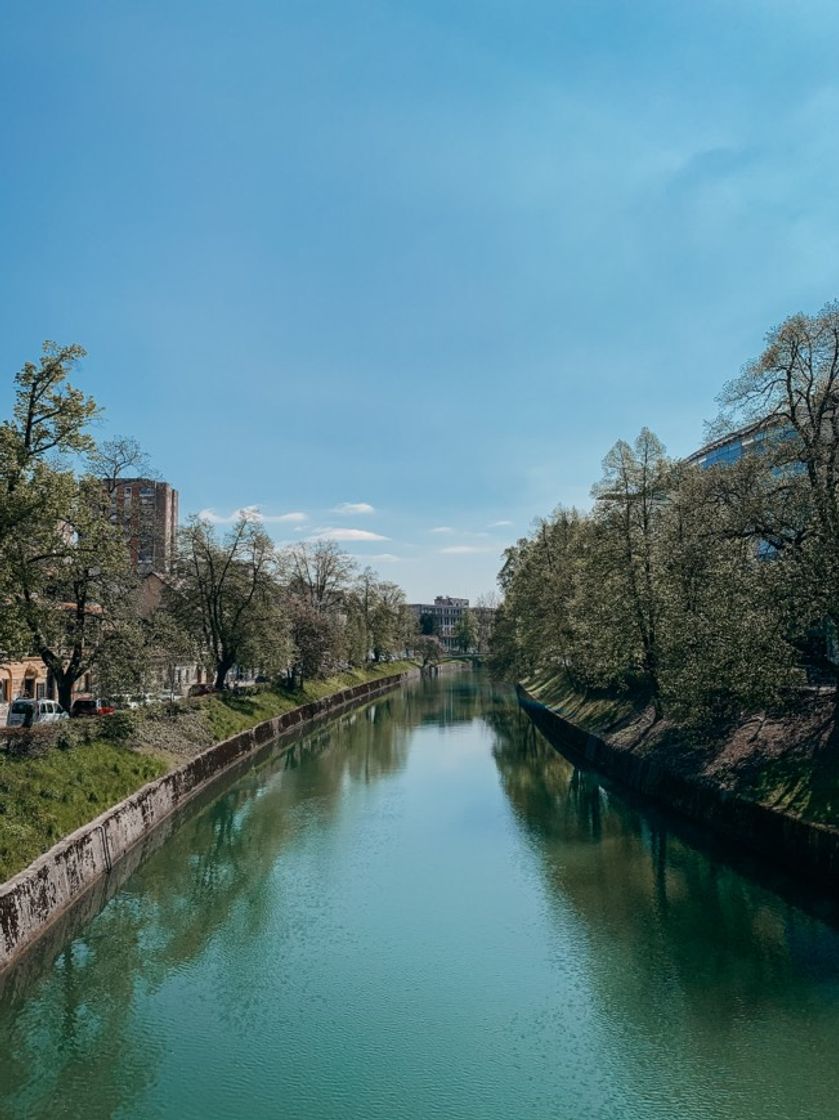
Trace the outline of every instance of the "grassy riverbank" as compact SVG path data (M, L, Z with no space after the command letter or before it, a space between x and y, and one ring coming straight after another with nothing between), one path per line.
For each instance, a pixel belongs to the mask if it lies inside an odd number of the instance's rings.
M12 757L0 752L0 882L10 878L64 836L84 824L149 781L169 771L207 746L298 706L364 682L398 673L415 666L409 662L393 662L308 683L300 692L267 689L248 695L216 694L184 703L167 712L161 705L133 714L133 732L126 744L117 744L98 738L66 750L53 747L40 757Z
M654 723L651 709L624 696L585 693L575 689L564 674L534 678L521 682L533 698L552 709L569 722L600 737L611 746L656 763L682 778L693 780L806 821L839 827L839 757L828 741L832 725L832 694L804 691L789 711L759 713L711 730L681 727L665 719Z

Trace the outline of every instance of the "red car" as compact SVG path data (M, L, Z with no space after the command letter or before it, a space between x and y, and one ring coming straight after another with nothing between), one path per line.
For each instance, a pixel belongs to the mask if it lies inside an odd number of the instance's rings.
M106 716L114 714L115 708L103 699L97 698L80 697L73 701L70 713L71 717L81 717Z

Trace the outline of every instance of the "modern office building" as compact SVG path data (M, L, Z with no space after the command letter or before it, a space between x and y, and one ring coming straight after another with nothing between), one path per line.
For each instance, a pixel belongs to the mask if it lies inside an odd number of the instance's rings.
M778 436L781 432L781 425L775 420L763 420L730 432L707 443L686 458L686 462L695 464L705 469L712 466L732 464L740 460L744 455L759 451L769 438Z
M437 596L432 604L408 604L420 628L428 627L428 632L438 635L447 650L452 651L455 647L455 630L462 617L469 609L469 600L465 598L456 598L448 596Z

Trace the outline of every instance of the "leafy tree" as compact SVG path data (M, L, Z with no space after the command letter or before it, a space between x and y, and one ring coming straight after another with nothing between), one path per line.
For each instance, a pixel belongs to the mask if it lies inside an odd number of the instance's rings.
M460 652L467 653L471 651L475 644L477 632L473 616L470 611L465 610L462 614L453 630L452 636L456 647Z
M128 665L141 645L134 593L136 582L122 533L111 525L104 508L100 480L88 476L75 483L62 505L62 520L29 521L26 533L15 532L4 550L9 573L7 596L27 636L29 648L41 657L56 683L60 703L69 709L75 684L89 672L114 660Z
M661 714L660 660L660 605L656 584L658 574L656 534L661 511L668 495L670 468L662 444L652 432L644 427L632 447L623 441L617 442L603 461L604 476L593 490L598 506L595 517L601 528L600 538L610 601L615 606L620 627L628 627L626 633L636 646L635 661L642 681L649 690L657 716Z
M492 591L478 596L472 613L475 630L474 644L478 654L486 655L489 651L497 610L500 604L500 600L497 594Z
M753 457L751 498L740 530L757 542L768 542L780 566L786 571L786 583L808 606L806 613L809 622L822 615L835 634L839 628L839 303L829 303L817 315L794 314L768 333L764 350L722 392L722 425L745 421L757 424L763 454ZM821 666L832 673L837 686L834 726L839 732L839 665L825 657ZM753 484L759 471L759 485Z
M39 537L56 525L74 499L75 479L67 464L68 457L92 451L94 444L86 428L97 412L96 403L68 382L75 365L86 353L77 345L61 347L46 341L38 364L28 362L15 376L15 400L11 417L0 424L0 592L6 607L0 614L0 647L8 654L25 651L30 639L29 629L17 609L21 600L15 582L15 560L8 551L27 537Z
M281 568L286 585L292 594L303 597L314 609L325 612L336 611L344 605L346 595L355 572L355 565L351 558L332 541L302 542L285 549L281 555Z
M433 635L419 635L413 639L412 645L414 654L420 661L423 669L427 668L441 660L443 653L443 648L439 638Z
M224 539L219 541L212 524L194 517L180 535L176 579L165 601L183 628L207 649L214 669L216 688L223 688L233 665L257 666L269 671L278 667L289 652L287 621L282 609L280 592L276 580L276 554L272 542L256 520L242 516Z

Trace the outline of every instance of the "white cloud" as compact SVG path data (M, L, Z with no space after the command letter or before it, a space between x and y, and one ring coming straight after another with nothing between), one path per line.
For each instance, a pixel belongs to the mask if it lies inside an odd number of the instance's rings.
M344 502L333 508L330 512L347 515L365 515L372 514L376 511L371 504L364 502Z
M384 541L390 539L385 536L370 531L348 528L334 527L320 530L313 534L311 540L329 540L338 542L361 541Z
M458 545L444 548L440 550L440 554L451 555L461 555L494 552L495 548L490 548L478 546L466 545Z
M302 512L292 512L281 514L264 514L258 506L246 506L233 510L229 515L221 515L210 507L199 512L199 518L215 524L229 524L238 521L241 517L267 524L292 523L299 523L308 520L308 515Z
M513 525L513 521L504 519L505 520L499 520L492 523L487 527L491 529L493 528L508 527Z
M450 534L454 532L453 528L446 526L440 526L431 529L430 532L437 534Z
M391 553L381 553L379 554L375 554L365 557L366 560L379 563L391 563L400 562L402 558Z

